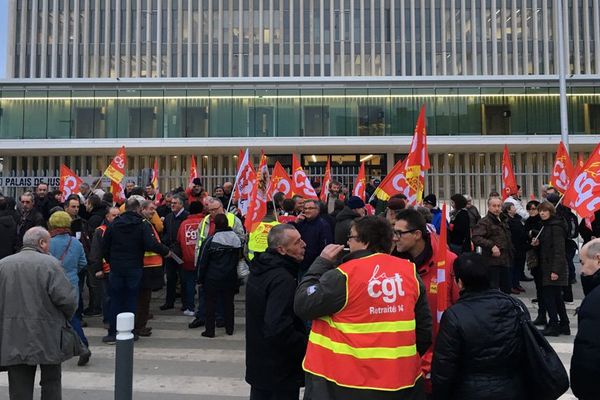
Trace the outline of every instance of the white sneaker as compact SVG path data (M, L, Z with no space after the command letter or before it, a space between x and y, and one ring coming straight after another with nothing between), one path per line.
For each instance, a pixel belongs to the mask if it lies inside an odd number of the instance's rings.
M195 312L190 310L187 310L183 311L183 313L185 316L195 316Z

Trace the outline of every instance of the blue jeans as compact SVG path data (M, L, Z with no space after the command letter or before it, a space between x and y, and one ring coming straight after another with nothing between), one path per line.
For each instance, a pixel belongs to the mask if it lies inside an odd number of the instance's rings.
M82 328L80 318L76 315L74 315L70 321L70 323L73 328L80 338L83 343L87 346L89 346L88 340L87 339Z
M111 305L111 311L108 335L116 335L116 321L118 313L126 312L130 312L135 314L136 310L138 293L142 277L143 271L141 267L123 271L111 271L109 278Z
M182 303L184 308L188 310L195 311L195 292L197 276L196 271L190 271L182 269L181 275L182 279Z

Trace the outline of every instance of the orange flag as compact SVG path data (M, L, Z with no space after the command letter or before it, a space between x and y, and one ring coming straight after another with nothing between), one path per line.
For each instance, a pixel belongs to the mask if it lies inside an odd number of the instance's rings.
M406 180L406 171L405 167L406 163L406 159L398 161L390 172L386 176L374 192L374 196L383 201L387 201L393 195L401 193L405 194L409 200L410 204L416 204L416 195L410 193L410 188ZM413 197L409 197L410 194Z
M410 204L421 203L423 196L425 179L424 172L430 168L430 163L428 155L426 129L425 104L421 108L413 136L409 153L406 160L405 171L405 179L413 196L408 196ZM414 195L415 201L410 201Z
M504 150L502 164L502 196L503 200L507 198L511 195L516 194L518 190L515 176L513 171L512 162L509 154L507 145L505 145Z
M270 181L269 185L268 194L268 200L272 200L273 196L278 192L284 193L285 198L291 198L293 193L292 192L292 181L287 172L278 161L276 161Z
M191 159L189 174L189 180L188 184L191 184L194 179L199 177L197 169L196 160L194 154L193 156L192 154Z
M448 270L451 266L446 265L446 260L448 251L447 236L446 209L446 204L444 203L442 207L442 220L438 242L438 247L436 256L437 274L437 322L434 326L436 335L443 312L448 308L448 281L450 277Z
M598 210L600 210L600 144L598 144L580 172L574 178L564 194L563 203L574 211L582 218L589 218Z
M69 195L74 194L78 194L80 184L84 182L69 168L65 165L61 163L60 172L60 182L59 189L62 193L62 201L64 202Z
M267 208L267 186L269 182L269 174L266 157L263 152L261 156L261 160L256 175L256 180L253 188L248 207L248 212L245 221L245 227L247 232L251 232L255 230L257 225L262 221L266 214Z
M295 154L293 154L292 181L292 187L293 193L301 196L305 199L313 199L318 200L318 197L308 177L304 171L302 167Z
M354 184L352 195L361 198L365 203L366 189L366 180L365 167L364 162L360 165L359 171Z
M106 170L105 169L104 175L110 178L112 182L120 183L125 175L126 161L126 153L125 148L126 147L122 146L115 156Z
M111 188L110 190L113 195L113 200L117 203L123 203L126 199L123 186L121 183L117 183L113 181L111 181Z
M568 187L571 179L574 173L574 168L567 150L563 142L561 140L557 148L555 160L551 177L550 178L550 185L556 189L561 193L564 193Z
M156 192L155 202L160 202L162 196L161 195L159 188L158 171L159 171L158 164L158 158L155 158L154 164L152 172L152 176L151 183Z
M325 172L324 177L321 188L320 199L323 202L327 202L327 201L329 194L329 186L331 182L331 172L330 157L328 157Z

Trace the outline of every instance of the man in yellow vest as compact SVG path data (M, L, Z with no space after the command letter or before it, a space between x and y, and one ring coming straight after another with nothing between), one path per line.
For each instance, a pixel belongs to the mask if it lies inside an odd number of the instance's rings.
M196 264L203 245L208 237L215 233L214 216L220 214L226 214L228 225L239 237L243 246L246 241L246 236L242 222L233 213L225 212L222 202L218 199L212 197L208 197L204 199L208 213L203 219L198 228L197 237L197 242L195 252L195 259L194 263ZM197 328L205 324L205 313L204 290L201 285L198 289L198 306L195 315L195 319L187 325L191 329ZM219 299L217 305L217 326L219 327L223 324L222 315L222 311L221 300Z
M393 232L389 223L381 217L365 217L353 222L348 239L350 252L336 269L337 260L344 245L328 245L311 266L296 291L294 309L299 317L313 322L303 366L306 373L305 400L350 399L425 399L420 357L430 347L432 320L424 287L412 262L391 256Z
M151 251L144 252L143 267L143 274L138 295L137 308L135 316L135 327L134 332L140 336L150 336L152 332L152 328L146 326L148 319L152 291L162 288L164 282L163 271L163 259L161 255ZM156 214L156 205L154 201L150 200L144 200L141 204L141 213L144 218L144 223L148 223L159 243L160 239L155 226L151 222Z
M265 251L268 246L268 235L272 228L280 224L277 219L274 210L273 202L266 202L266 215L253 231L249 233L248 245L247 248L247 254L248 260L252 261L257 255Z

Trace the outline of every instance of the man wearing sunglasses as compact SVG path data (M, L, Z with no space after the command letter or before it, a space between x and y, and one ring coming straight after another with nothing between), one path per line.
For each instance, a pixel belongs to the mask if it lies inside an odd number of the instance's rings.
M435 317L437 314L438 298L437 263L436 257L438 246L438 236L427 231L426 221L420 212L414 209L402 209L396 215L396 220L394 224L394 240L396 247L394 254L402 258L413 262L420 277L424 284L433 321L434 330L433 344L422 358L422 368L425 379L426 392L430 393L431 385L430 376L433 347L437 330L438 321ZM455 280L447 276L448 290L447 306L453 305L459 298L459 289ZM451 250L446 252L446 265L451 271L453 276L453 266L456 256ZM444 215L441 222L445 220Z

